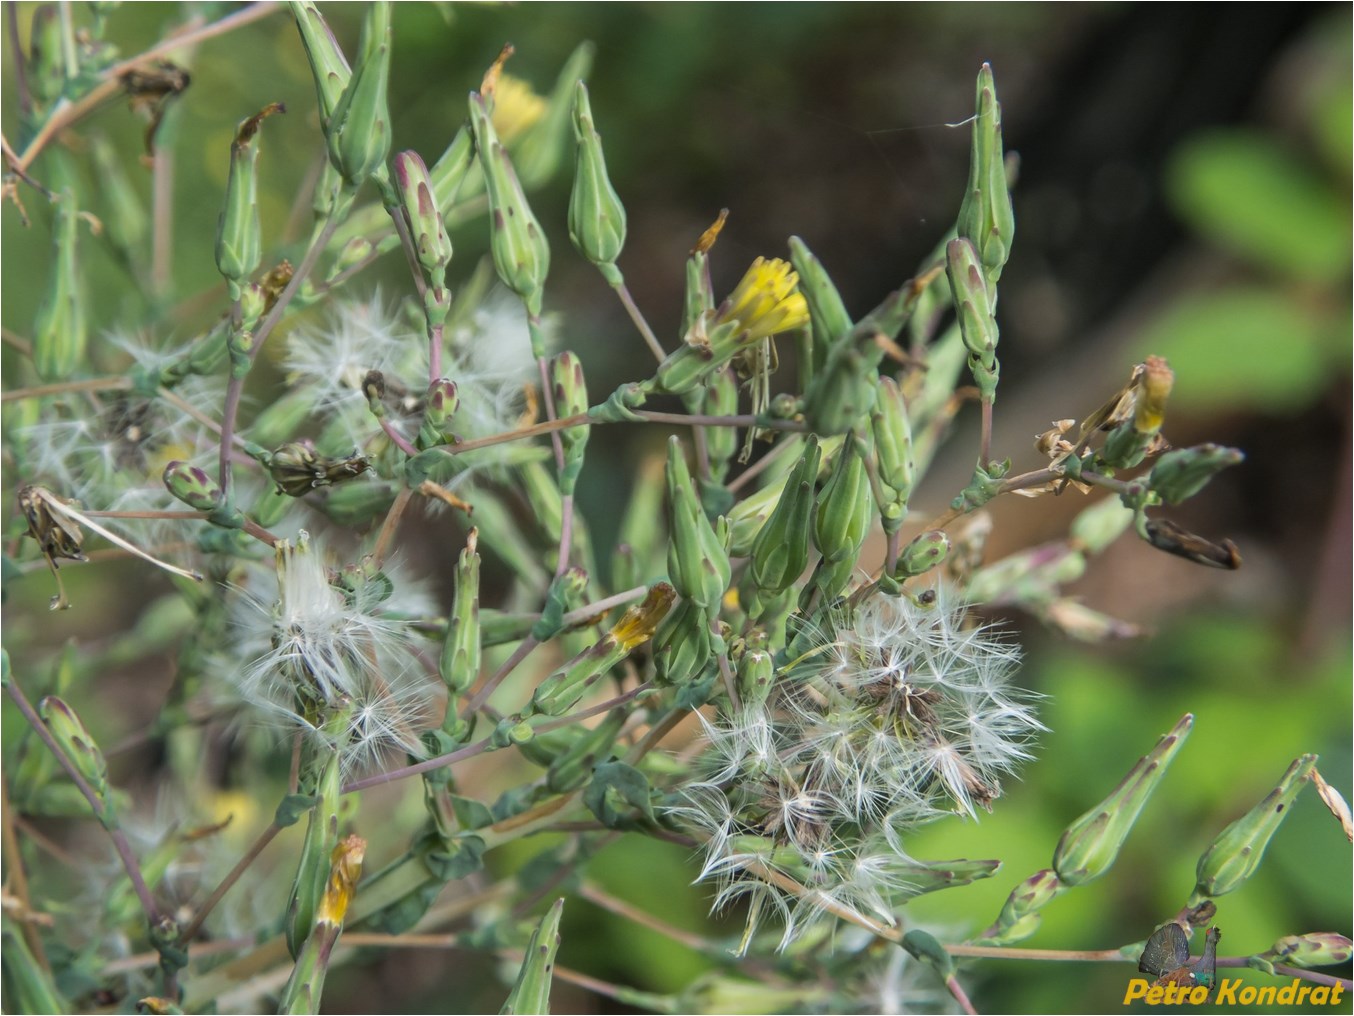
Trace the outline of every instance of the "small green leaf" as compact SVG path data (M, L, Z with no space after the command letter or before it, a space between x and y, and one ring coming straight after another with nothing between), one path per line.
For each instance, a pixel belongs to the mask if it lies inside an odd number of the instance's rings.
M455 851L439 850L431 850L424 855L424 861L431 873L444 882L462 878L481 869L483 865L483 854L486 848L483 840L476 836L466 836L453 841Z
M654 822L650 788L646 778L639 770L617 761L604 763L596 767L594 778L585 791L583 797L584 803L603 824L610 828L626 829L639 827L641 815L648 823Z
M318 796L295 794L288 794L280 803L276 811L274 821L279 828L286 828L296 823L320 801Z
M451 800L452 809L459 824L465 829L480 829L492 824L495 820L490 808L479 801L468 798L452 795Z

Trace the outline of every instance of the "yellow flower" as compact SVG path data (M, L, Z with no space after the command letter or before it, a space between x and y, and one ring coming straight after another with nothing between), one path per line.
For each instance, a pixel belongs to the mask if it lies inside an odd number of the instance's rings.
M640 604L631 607L610 631L610 637L627 652L651 638L658 625L668 613L676 594L672 586L664 582L659 582L653 586Z
M494 105L491 117L493 125L500 141L506 146L539 121L546 111L546 100L534 92L530 85L523 80L504 74L497 79L494 95Z
M316 924L324 923L337 927L342 925L348 908L354 895L364 859L366 841L357 836L349 835L340 841L331 854L331 869L329 878L316 915Z
M1135 406L1134 430L1142 434L1155 434L1160 431L1164 421L1165 407L1173 386L1174 375L1164 358L1148 355L1144 364Z
M803 295L797 291L798 276L784 260L758 258L750 267L717 315L716 326L737 320L745 334L742 341L750 344L780 332L788 331L806 324L809 319L808 305Z

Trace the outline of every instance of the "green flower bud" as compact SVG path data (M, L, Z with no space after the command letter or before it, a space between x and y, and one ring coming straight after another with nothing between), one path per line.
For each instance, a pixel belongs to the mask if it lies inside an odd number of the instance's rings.
M498 140L483 98L475 92L470 97L470 116L480 163L484 171L488 193L491 225L491 249L496 269L503 282L523 299L531 317L540 315L545 280L549 270L550 252L548 242L530 207L504 147ZM539 358L545 354L543 350L533 348L533 354Z
M708 268L708 254L703 250L697 249L692 251L686 262L686 283L684 291L684 310L682 324L682 337L691 334L697 323L707 312L712 312L715 306L715 300ZM728 209L722 209L715 227L710 227L718 231L727 215Z
M946 249L948 275L964 344L969 353L968 362L983 401L994 402L999 373L999 364L995 355L999 334L992 310L992 299L973 244L968 239L960 237L950 242Z
M564 899L560 898L553 903L533 932L524 952L524 957L514 984L501 1012L506 1013L544 1013L549 1011L551 987L556 954L560 944L559 930Z
M1039 911L1056 897L1064 888L1053 869L1044 869L1030 876L1012 890L997 920L983 936L984 944L1005 945L1020 941L1032 935L1040 923Z
M1148 480L1149 486L1168 503L1177 504L1196 494L1218 473L1230 466L1240 463L1245 455L1237 449L1208 444L1191 447L1168 452L1155 463Z
M184 358L167 368L165 376L165 384L171 385L186 376L191 375L206 376L216 373L225 361L228 355L229 326L223 322L210 332L198 338Z
M837 453L834 468L819 497L814 523L814 543L826 562L833 564L843 561L855 562L871 525L874 503L868 473L861 453L854 442L844 442ZM828 591L829 595L836 595L837 589Z
M901 579L920 575L944 562L950 553L951 543L947 534L939 529L920 533L901 552L894 570L894 577Z
M462 188L475 165L473 135L468 125L463 125L456 133L448 146L429 172L436 204L445 216L451 214L458 197L470 196L461 194Z
M1156 434L1139 431L1130 420L1122 423L1113 429L1106 438L1104 444L1097 457L1100 463L1112 468L1131 468L1138 465L1146 458L1148 451L1156 441Z
M163 473L163 482L171 494L184 503L199 511L215 511L223 502L224 494L214 479L203 470L182 461L175 460L168 464Z
M297 26L315 81L321 125L326 128L351 78L351 71L344 55L327 23L312 0L290 0L289 5Z
M581 80L576 83L573 116L574 131L577 144L576 168L568 215L569 234L574 245L587 260L598 267L611 286L621 285L621 274L614 265L625 243L626 230L625 210L608 176L600 136L594 127L587 88Z
M273 114L286 112L282 103L272 103L239 124L231 148L229 173L224 207L219 217L215 248L215 258L218 269L226 280L232 299L240 300L242 283L258 269L261 257L261 229L257 199L257 162L259 150L255 138L263 121Z
M423 160L415 151L403 151L394 156L393 169L395 187L400 199L402 212L412 240L416 257L430 286L435 289L442 289L445 284L446 269L452 258L452 244L433 196L432 183Z
M972 151L968 181L957 224L958 235L971 240L980 256L989 280L995 283L1009 255L1014 232L1014 218L1007 181L1001 130L1001 110L995 95L995 86L990 65L984 63L977 80L977 93L972 130Z
M106 824L112 804L109 789L107 766L101 751L76 714L64 701L54 696L48 696L39 703L38 712L50 730L63 757L91 788L99 802L98 818Z
M387 96L391 50L391 29L389 3L381 0L369 7L364 22L360 50L361 55L352 74L333 108L332 116L324 126L330 162L350 188L355 189L378 169L382 171L391 145L391 122Z
M1108 798L1079 818L1062 834L1053 856L1053 868L1062 884L1069 887L1082 885L1097 878L1111 867L1142 808L1155 789L1192 728L1193 716L1187 713L1167 735L1163 736L1152 750L1138 762Z
M653 653L656 674L655 679L660 686L683 686L697 682L714 662L715 658L710 627L710 615L698 604L683 600L663 621L654 636Z
M330 857L337 840L341 786L339 753L331 752L323 762L323 768L312 777L317 781L312 794L317 799L315 806L310 810L296 875L292 883L284 927L288 950L294 957L298 955L306 939L313 932L316 916L321 906L330 869Z
M771 654L763 650L747 650L739 661L737 672L737 687L741 704L744 708L751 709L760 707L768 699L775 677L775 668Z
M990 877L1001 867L1001 861L956 859L942 862L918 862L914 865L900 866L899 875L906 878L910 892L921 894L969 884L977 880Z
M324 280L331 284L344 273L370 260L378 251L367 237L359 236L348 239L340 249Z
M1189 905L1193 905L1205 897L1217 897L1239 888L1257 870L1270 840L1287 814L1290 805L1306 784L1316 762L1316 755L1302 755L1292 763L1276 788L1248 813L1225 828L1202 855L1196 869L1196 887Z
M815 481L817 476L820 450L815 436L808 437L805 453L788 479L783 493L772 514L753 542L749 573L758 590L765 596L774 596L784 591L803 573L808 561Z
M61 381L86 359L87 327L77 253L79 215L73 176L64 157L53 162L53 187L58 193L53 224L53 264L48 286L34 321L32 346L34 367L43 381Z
M675 597L674 588L664 582L653 586L642 603L629 609L619 622L593 646L583 651L562 668L549 676L538 686L524 715L542 714L550 716L560 716L575 706L594 683L639 645L649 640L668 611Z
M771 483L736 503L727 516L730 531L729 554L734 557L746 557L750 555L755 540L769 519L785 488L787 478L783 477L779 481Z
M310 441L293 441L272 451L268 469L279 490L293 497L301 497L322 486L334 485L359 476L370 467L364 456L356 455L345 458L335 458L318 454Z
M581 363L573 353L565 351L552 358L550 365L550 375L557 416L562 418L587 413L589 406L588 395ZM566 495L573 493L583 464L585 451L590 432L590 426L575 426L563 430L560 434L564 455L564 465L559 477L560 491Z
M873 355L865 355L851 342L849 337L832 351L823 370L817 374L805 395L805 414L814 430L823 435L843 434L859 424L873 408L876 400L876 384L878 359Z
M666 475L671 539L668 546L668 569L670 580L680 596L701 606L710 617L716 616L731 578L731 568L725 547L727 540L727 523L721 523L719 533L711 525L702 508L685 460L680 440L674 435L669 441Z
M853 324L838 291L821 264L800 238L792 236L789 241L791 261L799 275L800 289L808 302L813 340L813 357L815 372L824 366L829 351L845 339L852 332Z
M729 347L729 342L736 334L737 322L721 327L714 337L719 340L721 350L728 349L728 356L716 356L711 343L697 344L685 343L667 356L658 367L653 380L654 390L664 393L682 395L689 393L705 382L709 375L726 364L738 350Z
M901 523L917 473L913 452L912 435L907 403L894 379L885 375L879 377L877 396L871 416L871 429L879 478L894 494L893 504L897 506L895 515Z
M426 396L424 414L415 445L422 450L445 444L453 439L449 432L449 425L460 404L457 385L447 378L438 378L430 383Z
M459 557L456 573L456 589L439 660L439 673L448 689L449 701L443 728L449 732L456 721L455 700L471 687L479 673L481 657L481 637L479 611L480 557L477 551L478 531L472 528L467 536L466 545Z
M1320 932L1286 936L1277 940L1263 956L1270 961L1303 968L1340 965L1348 963L1354 954L1354 941L1342 934L1331 932Z

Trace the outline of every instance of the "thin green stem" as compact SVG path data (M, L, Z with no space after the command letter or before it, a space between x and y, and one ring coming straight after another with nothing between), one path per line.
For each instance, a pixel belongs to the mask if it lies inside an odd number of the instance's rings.
M131 511L86 511L81 513L87 517L128 518L151 520L208 520L212 514L206 511L186 510L133 510ZM246 517L241 529L249 536L271 547L277 544L280 538Z
M553 420L526 427L457 443L437 446L440 451L455 454L538 436L577 426L602 425L613 421L595 419L585 412ZM807 427L798 421L780 420L763 420L753 415L731 416L709 416L656 412L638 410L634 415L647 422L675 425L695 425L745 427L755 424L764 428L792 432L807 432Z
M354 781L345 785L342 789L343 795L432 771L495 749L492 736L486 738L458 750L428 760ZM628 692L580 711L541 724L534 729L538 734L561 728L598 714L609 711L617 706L633 700L651 689L651 684L646 682Z
M655 334L632 297L626 285L623 280L615 284L613 288L628 314L656 359L660 364L665 360L667 355Z
M268 845L282 830L274 821L260 835L197 911L182 933L182 942L186 944L192 940L215 907Z
M990 399L983 399L981 403L981 429L979 462L985 469L990 461L993 419L993 405Z
M727 488L731 493L735 493L767 469L796 445L790 442L782 441L761 457L752 465L727 484Z
M468 719L480 709L498 686L540 643L529 634L519 644L508 658L471 696L464 705L460 715L460 719Z
M53 383L8 391L0 395L0 401L6 402L23 400L73 392L129 390L133 387L132 381L125 377L102 377Z

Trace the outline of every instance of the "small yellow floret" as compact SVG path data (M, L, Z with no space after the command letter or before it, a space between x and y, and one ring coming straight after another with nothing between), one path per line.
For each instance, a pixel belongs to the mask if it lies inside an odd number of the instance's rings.
M350 835L341 840L331 855L331 874L317 912L317 924L326 923L336 927L341 926L356 889L364 858L366 841L355 835Z
M545 112L547 104L545 99L534 92L530 85L522 80L503 73L498 79L494 96L494 105L491 118L496 133L500 141L506 146L540 120Z
M641 603L629 609L611 630L610 635L627 652L651 638L658 625L666 615L676 595L675 591L671 585L661 582L651 588Z
M779 259L767 259L759 257L750 267L727 301L716 321L717 325L737 320L746 335L745 341L750 344L777 333L799 328L809 321L808 303L797 288L798 276L787 262Z

